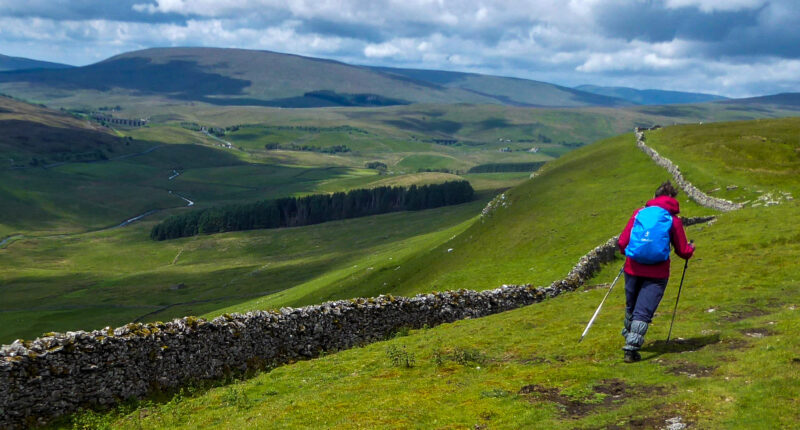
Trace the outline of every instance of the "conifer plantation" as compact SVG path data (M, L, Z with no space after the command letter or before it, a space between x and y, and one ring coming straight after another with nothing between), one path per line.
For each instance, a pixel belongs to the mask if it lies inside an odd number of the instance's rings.
M338 192L330 194L318 194L301 197L290 197L197 210L170 217L153 227L150 235L152 239L159 241L202 234L258 229L303 226L336 220L353 218L406 210L420 210L464 203L473 199L474 191L468 181L451 181L440 184L404 187L380 187L369 189L357 189L346 192Z

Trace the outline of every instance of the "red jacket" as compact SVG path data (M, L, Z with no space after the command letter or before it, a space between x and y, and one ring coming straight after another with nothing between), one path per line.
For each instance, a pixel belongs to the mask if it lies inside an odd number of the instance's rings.
M676 254L682 258L687 259L692 257L694 250L694 246L688 243L680 217L676 216L679 212L679 204L677 200L669 196L659 196L647 202L646 207L653 206L658 206L668 211L672 216L672 225L670 231L670 240ZM653 278L668 278L670 273L670 260L655 264L643 264L635 261L628 257L625 264L624 270L629 275ZM622 254L625 255L625 250L630 241L630 237L636 215L642 208L638 208L632 215L625 228L619 238L618 244Z

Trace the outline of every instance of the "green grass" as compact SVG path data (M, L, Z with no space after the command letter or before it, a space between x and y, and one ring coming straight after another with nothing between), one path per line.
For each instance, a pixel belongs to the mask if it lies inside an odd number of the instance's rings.
M142 403L139 408L98 416L81 416L117 428L258 428L265 425L277 428L410 428L545 428L550 429L663 428L666 419L678 416L694 428L727 429L793 428L800 419L800 340L795 334L800 328L800 293L796 286L800 240L795 227L800 218L796 201L785 201L779 205L719 214L716 223L687 228L698 247L688 269L673 334L678 341L664 345L682 264L673 264L670 285L649 332L640 364L622 364L620 331L624 305L622 288L615 289L584 343L575 342L606 290L591 285L611 281L622 261L609 265L584 289L514 311L411 332L407 336L284 366L243 381L172 398L168 403ZM578 150L545 169L539 177L507 193L512 204L484 223L469 228L442 247L485 249L495 264L490 267L475 251L458 255L462 271L476 278L484 272L497 272L483 277L494 282L510 272L508 282L515 282L511 263L542 268L525 280L544 281L562 277L577 258L571 249L581 253L619 231L632 210L649 196L663 175L634 146L631 134ZM701 140L705 128L683 135L684 148L674 158L688 176L702 167L713 175L733 175L740 186L749 189L765 183L795 194L800 185L794 176L784 174L786 159L768 161L799 129L790 122L771 128L752 122L728 125L739 131L768 138L755 149L727 153L721 162L701 160L689 142ZM386 350L393 345L415 356L413 368L394 367ZM417 269L443 276L438 266L450 263L437 247ZM727 173L728 166L747 165L751 155L760 160L758 170ZM617 399L596 388L612 381L617 388ZM709 212L682 201L687 216ZM525 241L536 241L538 257L519 246ZM482 288L480 282L462 282L459 287ZM560 397L537 395L531 385ZM583 403L582 412L571 412L575 402ZM657 148L667 153L667 139Z
M0 250L0 281L3 297L0 315L0 343L7 343L18 337L33 338L44 332L99 328L107 325L118 326L140 317L145 321L161 320L192 314L199 315L256 297L292 290L291 294L302 295L314 291L330 291L338 281L364 277L372 268L379 269L409 254L432 248L464 228L485 203L487 196L472 203L418 212L397 213L297 228L227 233L161 242L150 241L148 233L154 221L141 222L126 228L78 235L16 240ZM365 294L380 294L380 285L371 285Z
M456 170L464 165L460 161L454 158L435 155L428 155L420 154L418 155L409 155L402 159L394 168L397 169L413 172L419 169L445 169Z
M754 123L718 123L701 126L689 125L668 128L647 133L647 143L678 164L688 163L694 167L684 175L699 188L715 196L738 201L757 201L758 196L763 193L786 191L786 184L800 176L800 162L796 132L800 125L800 117L777 120L760 120ZM737 186L729 191L728 186Z
M303 289L271 295L232 306L218 313L317 303L322 299L337 299L366 295L375 291L400 295L465 288L480 290L496 287L505 283L545 285L565 275L575 262L591 248L619 233L633 210L643 204L668 174L650 161L648 157L636 148L631 133L578 150L544 167L537 177L507 192L507 207L498 208L494 213L474 223L462 233L451 236L436 247L406 254L357 277L339 279L321 292L303 295ZM707 215L711 210L700 207L680 196L684 216Z
M506 193L508 207L500 209L462 234L432 252L407 261L399 270L391 273L376 273L370 281L387 284L387 291L397 294L408 294L422 291L464 288L481 289L492 288L503 283L527 283L546 284L563 275L588 248L599 244L620 230L630 213L651 195L655 186L669 177L663 170L648 162L648 158L633 146L633 135L625 135L577 151L543 168L541 175ZM683 213L688 216L705 214L709 211L681 198ZM582 184L580 192L575 190L576 184Z

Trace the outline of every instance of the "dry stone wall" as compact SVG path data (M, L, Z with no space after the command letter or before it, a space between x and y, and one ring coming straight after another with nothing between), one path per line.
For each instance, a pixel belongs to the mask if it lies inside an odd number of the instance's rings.
M279 311L260 311L222 316L210 321L189 316L164 323L139 324L133 323L120 328L49 334L29 342L18 341L0 348L0 428L18 428L44 423L55 417L73 412L79 407L111 405L128 398L140 398L154 391L179 387L194 380L215 379L231 373L274 366L384 339L404 327L417 328L494 314L538 302L578 288L599 271L603 264L613 261L618 249L616 235L583 256L566 276L546 287L534 287L530 285L506 285L487 291L462 290L403 297L384 296L337 301L300 308L283 308ZM685 226L708 221L714 217L683 218Z
M703 206L725 212L740 209L744 206L739 203L735 203L728 200L712 197L705 194L684 178L678 166L668 159L660 155L658 152L646 145L644 131L649 129L641 128L636 128L635 131L637 146L651 158L655 163L664 168L671 174L678 185L692 200ZM657 126L653 128L661 128Z
M404 297L382 296L366 299L341 300L302 308L284 308L279 311L262 311L222 316L209 321L189 316L164 323L129 324L120 328L50 334L29 342L18 341L0 348L0 428L20 428L72 412L82 406L111 405L128 398L140 398L155 390L179 387L193 380L219 378L229 373L279 365L295 360L311 358L323 352L341 350L386 338L403 327L416 328L489 315L538 302L577 288L596 274L602 264L612 261L617 250L617 237L613 237L581 258L565 278L542 288L529 285L506 285L486 291L461 290Z

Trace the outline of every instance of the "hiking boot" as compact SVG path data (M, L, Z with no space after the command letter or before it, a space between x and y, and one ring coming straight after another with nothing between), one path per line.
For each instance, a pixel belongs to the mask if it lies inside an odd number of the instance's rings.
M625 352L624 350L624 362L627 363L632 363L637 362L641 360L641 356L639 352L637 351L626 350Z

